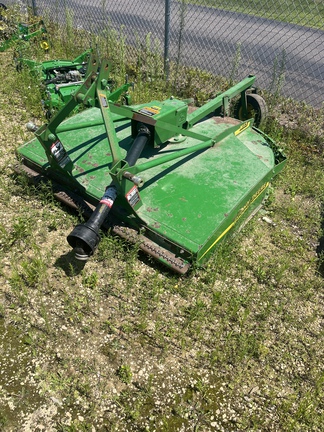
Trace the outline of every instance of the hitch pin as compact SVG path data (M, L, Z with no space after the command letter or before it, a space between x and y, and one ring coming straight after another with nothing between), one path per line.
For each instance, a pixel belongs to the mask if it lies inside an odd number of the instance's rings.
M145 184L144 183L143 179L126 171L126 172L123 173L123 177L126 178L134 183L136 186L141 187Z

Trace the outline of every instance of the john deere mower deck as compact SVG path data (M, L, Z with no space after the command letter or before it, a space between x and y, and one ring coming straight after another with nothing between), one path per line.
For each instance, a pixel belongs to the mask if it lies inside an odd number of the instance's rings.
M267 192L271 180L285 165L285 157L270 138L253 127L253 118L243 121L226 116L229 100L240 94L243 115L248 115L247 92L253 85L255 77L251 76L191 113L186 102L172 98L162 102L156 101L138 105L124 106L116 103L116 91L112 98L107 86L110 66L108 61L103 61L97 76L97 59L92 55L92 68L83 84L66 105L48 123L37 130L34 139L20 147L18 151L29 174L36 172L50 178L62 188L57 194L62 201L88 211L89 218L86 223L76 226L67 238L78 259L87 260L94 252L100 240L100 228L109 226L118 234L138 244L141 249L180 273L185 273L193 263L201 264L207 259L213 250L225 236L244 221L259 207ZM88 108L73 116L67 117L79 103ZM225 117L211 116L222 106Z

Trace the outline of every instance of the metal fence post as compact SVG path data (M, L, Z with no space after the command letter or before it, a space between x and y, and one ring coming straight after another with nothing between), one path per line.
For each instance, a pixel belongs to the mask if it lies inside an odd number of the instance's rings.
M37 14L36 0L31 0L33 15L36 16Z
M240 79L252 72L258 77L257 87L267 90L273 88L273 83L277 85L276 92L280 91L282 95L304 101L314 107L323 108L324 82L324 28L322 16L322 8L323 0L304 0L302 8L300 0L284 0L280 2L268 2L268 7L255 11L255 16L250 15L246 2L237 2L202 0L197 1L181 0L134 0L128 1L111 2L116 4L107 14L111 24L111 29L119 30L122 26L128 39L127 44L137 46L137 40L150 34L152 40L159 41L164 73L165 80L171 80L171 60L177 68L180 64L206 71L216 76L231 77L235 71L235 79ZM102 15L102 4L109 4L109 0L52 0L6 0L10 4L17 3L21 10L22 15L27 15L28 8L36 15L46 15L47 19L57 21L61 9L67 8L73 15L73 25L90 33L101 31L105 24ZM130 2L141 12L137 15L128 13ZM283 65L278 68L278 58L285 52ZM296 84L296 72L299 77Z
M169 46L170 26L170 0L165 0L165 24L164 45L164 70L165 76L168 81L169 78Z

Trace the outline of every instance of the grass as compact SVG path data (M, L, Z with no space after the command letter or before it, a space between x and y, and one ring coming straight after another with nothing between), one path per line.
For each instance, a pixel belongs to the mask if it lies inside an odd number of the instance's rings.
M269 2L265 2L264 0L249 0L242 2L238 2L234 0L225 1L223 0L181 0L187 3L203 6L207 6L223 10L231 11L271 19L309 27L319 28L323 28L324 7L322 1L316 1L310 2L306 0L299 1L291 0L286 0L283 2L279 0L273 0Z
M176 276L137 252L137 248L109 235L104 236L94 257L84 267L73 260L65 237L79 221L79 217L55 201L50 188L30 186L24 177L13 174L16 147L34 136L23 127L31 118L39 123L45 122L39 100L39 84L26 73L17 73L10 50L1 54L0 79L0 137L1 141L0 216L0 324L6 329L1 336L0 422L2 430L9 432L41 424L47 429L67 432L96 430L101 431L321 431L324 420L322 317L323 309L323 269L319 247L323 234L324 177L323 166L323 112L275 95L275 101L265 94L271 109L265 129L285 150L289 158L286 168L273 182L271 194L263 210L229 241L220 246L203 269L195 269L186 277ZM114 68L114 79L123 82L125 70L136 83L134 101L163 98L170 93L184 97L194 96L198 104L212 96L208 88L226 88L228 81L187 67L174 79L172 64L169 88L163 81L163 64L153 51L147 49L136 54L137 59L124 64L120 75ZM52 26L49 35L57 41L48 56L73 58L85 48L82 33L76 33L73 46L61 36L65 33ZM42 56L36 46L30 45L27 54L36 57ZM14 357L19 374L14 373L10 359ZM116 35L115 39L105 37L106 41L124 44Z

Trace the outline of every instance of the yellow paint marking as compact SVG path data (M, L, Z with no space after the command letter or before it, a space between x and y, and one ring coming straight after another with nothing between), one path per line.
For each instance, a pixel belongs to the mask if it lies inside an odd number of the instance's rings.
M246 121L248 122L242 124L239 129L234 132L235 137L236 136L243 132L245 130L249 127L251 122L250 121Z

